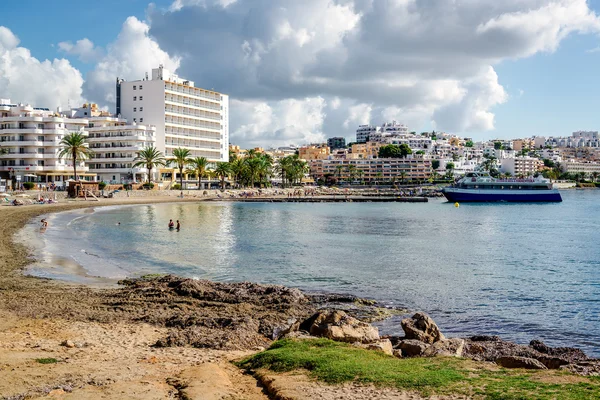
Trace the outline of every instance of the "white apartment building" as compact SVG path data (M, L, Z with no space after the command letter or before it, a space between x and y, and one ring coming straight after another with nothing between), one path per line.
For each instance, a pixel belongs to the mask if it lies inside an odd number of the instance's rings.
M133 124L156 126L156 147L168 157L173 155L173 150L179 147L189 149L193 157L206 157L210 162L229 161L229 96L214 91L195 87L193 81L183 79L165 69L162 65L152 71L152 78L134 81L127 81L117 78L116 89L116 115L125 118Z
M501 165L500 169L502 172L509 173L513 176L525 176L525 177L534 175L543 165L543 163L540 159L526 156L527 157L516 157L504 158L500 160Z
M154 146L156 138L156 127L146 125L128 124L125 119L110 117L90 117L88 129L89 135L88 142L93 152L92 156L87 162L90 172L96 173L99 179L104 182L121 184L131 182L142 182L148 179L148 171L145 166L135 167L133 165L137 152L147 147ZM157 169L153 169L153 180L156 180Z
M381 131L381 127L377 126L365 125L360 125L356 132L356 142L359 143L365 143L370 140L369 139L370 135Z
M584 173L587 175L594 173L600 173L600 163L592 162L588 162L573 160L567 160L561 164L563 172L572 173Z
M65 135L75 131L85 133L85 129L88 125L88 119L73 119L62 116L57 112L53 112L46 108L35 108L29 105L11 103L10 99L0 99L0 148L7 153L0 155L0 177L11 180L16 184L27 181L40 182L52 182L62 187L67 180L73 177L73 161L57 155L62 149L60 142ZM78 162L77 171L79 179L89 179L96 175L88 172L88 167L82 162Z

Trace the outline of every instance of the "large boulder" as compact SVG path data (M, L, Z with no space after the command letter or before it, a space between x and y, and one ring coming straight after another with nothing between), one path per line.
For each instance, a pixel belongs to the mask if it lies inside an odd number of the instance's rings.
M546 366L539 361L535 359L526 357L510 356L501 357L496 360L496 363L501 366L507 368L512 368L535 369L547 369Z
M388 339L382 339L378 341L373 343L363 345L366 349L378 351L391 356L395 354L393 354L393 349L391 341Z
M446 339L445 337L441 332L435 322L426 313L418 312L410 318L406 318L401 321L401 324L405 334L406 339L413 339L432 344L438 341Z
M430 345L418 340L410 339L406 339L408 340L403 340L398 344L397 348L401 350L403 356L408 357L415 357L422 356L427 349Z
M360 321L348 315L342 311L337 310L330 312L319 312L308 319L312 321L309 331L310 335L324 337L338 341L352 343L358 342L363 343L371 343L379 341L380 337L377 328L369 324Z
M465 340L458 338L452 338L438 341L429 346L423 353L423 356L430 357L462 357L465 344Z

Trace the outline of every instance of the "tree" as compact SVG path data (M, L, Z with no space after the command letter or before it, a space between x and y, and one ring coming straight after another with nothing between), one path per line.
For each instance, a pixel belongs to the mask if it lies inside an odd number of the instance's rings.
M469 140L465 142L465 147L470 148L472 148L474 145L473 141Z
M593 181L593 182L597 182L597 180L599 173L596 171L592 172L591 174Z
M77 181L77 160L84 160L90 158L93 152L89 149L85 136L81 133L75 131L64 136L60 142L62 149L59 153L59 157L65 157L73 160L74 179Z
M344 166L342 165L337 165L336 168L337 175L338 177L338 181L342 180L341 179L341 175L344 168Z
M498 141L494 142L494 149L499 150L501 150L503 147L502 142Z
M455 167L455 164L452 162L448 162L446 165L445 169L448 171L453 171Z
M151 146L139 151L134 159L133 167L137 167L144 166L148 171L148 183L152 182L151 181L152 173L152 169L156 166L166 166L166 161L163 154L157 149L153 146Z
M435 159L431 161L431 166L434 171L438 169L439 169L440 165L440 160Z
M405 171L401 171L399 175L400 175L401 180L403 183L407 183L404 181L406 181L407 173Z
M543 159L544 166L550 168L554 168L555 166L555 165L554 161L544 158L546 159Z
M173 159L168 161L169 164L174 163L179 171L180 179L180 188L183 189L183 171L186 165L190 163L190 154L191 156L190 150L182 148L178 148L173 151Z
M190 166L191 166L194 173L197 174L198 178L198 188L200 191L201 185L201 181L204 176L205 176L207 169L208 164L208 160L204 157L195 157L189 161Z
M216 175L220 178L221 182L221 189L224 190L225 188L225 180L228 175L229 175L230 171L230 167L229 163L225 162L218 162L214 171Z
M355 180L356 174L356 166L352 164L348 166L348 168L349 178L351 182Z
M404 158L408 155L413 153L409 146L405 144L397 145L390 144L380 147L378 154L378 158Z
M415 152L415 154L424 155L425 153L425 151L423 150L419 150Z

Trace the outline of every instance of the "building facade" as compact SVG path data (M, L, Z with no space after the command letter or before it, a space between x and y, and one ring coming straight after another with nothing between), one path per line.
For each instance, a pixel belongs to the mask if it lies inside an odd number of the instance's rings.
M173 150L182 147L190 150L192 157L206 157L210 162L229 161L229 97L221 93L195 87L193 81L183 79L165 69L162 65L152 71L152 78L134 81L125 81L117 78L117 102L116 106L117 116L127 119L131 123L156 126L156 147L168 157L172 156Z
M346 147L346 141L344 137L331 137L333 138L328 138L327 143L327 144L331 150L337 149L341 149Z
M136 157L138 152L148 147L155 146L156 130L153 126L130 124L124 119L112 117L94 117L89 119L88 131L89 135L88 139L89 145L93 152L91 157L87 162L90 172L97 174L99 180L109 183L115 183L119 184L144 181L148 179L148 171L145 166L134 167ZM154 181L159 170L153 168Z
M410 181L424 181L430 178L431 174L431 161L423 157L410 157L408 158L383 158L361 159L334 159L314 160L310 161L310 172L312 177L316 180L321 179L325 180L329 176L346 182L355 181L363 181L367 183L374 183Z
M48 183L53 182L58 186L63 186L68 179L73 179L73 161L65 157L58 156L62 148L60 143L64 136L72 132L79 132L87 135L85 129L88 125L87 119L76 119L64 117L57 112L53 112L46 108L35 108L29 105L14 104L8 99L0 99L0 148L5 153L0 155L0 177L11 180L15 185L27 181ZM77 162L78 179L92 179L96 174L88 172L88 167L82 162Z

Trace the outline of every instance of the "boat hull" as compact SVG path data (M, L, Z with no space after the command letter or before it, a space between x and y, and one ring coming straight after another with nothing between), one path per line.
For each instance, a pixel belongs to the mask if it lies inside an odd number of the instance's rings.
M538 202L562 202L562 198L558 190L554 189L548 190L520 190L516 191L508 190L484 190L470 189L446 188L441 191L450 202Z

